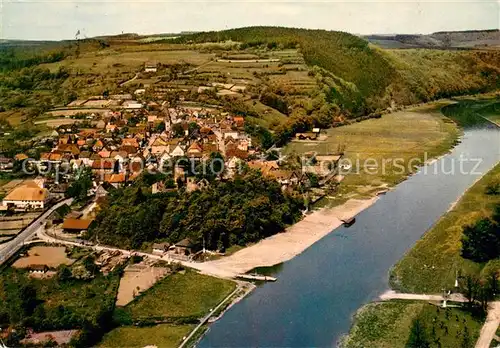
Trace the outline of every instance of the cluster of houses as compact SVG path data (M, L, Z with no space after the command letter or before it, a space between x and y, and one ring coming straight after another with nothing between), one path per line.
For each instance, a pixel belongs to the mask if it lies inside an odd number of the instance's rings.
M0 170L14 170L16 162L25 164L22 168L29 168L46 178L42 181L29 181L17 187L3 199L3 208L12 207L18 210L43 209L51 199L63 197L67 188L83 168L90 168L94 178L94 193L97 198L106 194L106 186L121 187L135 180L144 169L163 173L167 166L173 173L173 179L176 186L183 184L190 191L208 186L208 181L195 178L182 166L175 165L181 160L196 164L213 159L215 153L223 156L224 164L220 178L231 178L244 162L252 168L261 170L264 175L276 179L284 189L303 184L307 186L308 172L324 177L331 172L320 160L306 170L291 170L282 166L282 162L265 160L266 154L253 144L252 137L245 132L245 118L225 112L216 106L203 106L183 101L174 107L163 98L157 98L153 101L144 97L146 88L139 88L133 93L116 94L74 101L67 106L85 112L86 108L93 111L85 118L91 120L89 128L72 125L60 126L44 144L52 149L40 154L39 158L29 158L28 153L17 153L14 159L0 155ZM310 133L297 134L297 140L314 140L319 136L319 128ZM144 65L144 73L156 73L159 64L147 61ZM171 188L160 182L153 185L153 192L160 192ZM329 161L337 165L340 156L330 156ZM80 226L74 221L77 230ZM54 177L54 170L59 174Z
M61 134L54 133L53 148L48 152L41 153L39 159L31 159L24 153L17 154L13 161L29 161L29 165L38 169L38 173L52 173L55 167L62 176L39 181L28 181L16 188L3 199L3 208L12 206L17 210L44 209L50 198L61 198L69 184L82 168L89 167L94 175L95 196L107 194L100 185L104 184L119 188L135 180L144 169L163 172L167 163L172 164L181 159L196 163L209 160L214 153L220 153L224 160L224 171L221 177L230 178L236 173L242 163L246 163L250 168L258 169L266 176L276 179L284 189L307 183L308 177L304 170L293 170L283 169L278 161L265 161L265 155L253 145L251 137L244 132L245 122L243 117L231 115L218 110L198 107L165 107L155 112L128 114L123 112L113 111L102 118L100 127ZM189 177L183 167L173 166L174 183L182 182L190 191L201 188L207 184L206 180L198 181L193 177ZM121 131L131 116L140 119L140 126L132 127L125 132ZM322 176L327 174L319 156L320 162L315 166L307 169ZM340 158L340 154L323 159L336 164ZM158 192L166 189L162 183L158 183L153 186L153 191ZM43 184L49 184L50 192Z

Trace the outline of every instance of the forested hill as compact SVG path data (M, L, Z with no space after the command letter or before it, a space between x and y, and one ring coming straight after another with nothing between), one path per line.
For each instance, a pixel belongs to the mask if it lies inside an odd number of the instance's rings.
M276 46L291 47L299 47L307 63L312 66L316 65L326 69L345 80L353 82L364 95L373 95L384 89L392 80L394 72L389 63L379 52L370 48L367 41L356 36L346 33L321 30L314 30L274 27L250 27L217 32L203 32L178 38L178 42L194 42L199 43L203 42L232 40L244 43L243 48L267 44L270 49Z
M364 107L360 111L367 113L385 108L393 104L404 105L462 94L482 92L498 88L500 84L500 51L490 50L470 50L464 51L413 49L409 50L385 50L370 44L366 40L350 34L341 32L274 27L249 27L216 32L206 32L183 36L176 40L181 43L219 42L229 40L241 42L243 47L260 46L264 44L269 48L278 47L299 47L307 64L311 66L318 66L331 72L338 78L353 84L352 88L359 92L364 99Z

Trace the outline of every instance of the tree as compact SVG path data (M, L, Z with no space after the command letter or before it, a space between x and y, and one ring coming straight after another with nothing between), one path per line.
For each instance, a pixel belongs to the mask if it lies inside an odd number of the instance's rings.
M277 160L281 157L280 156L279 152L275 150L272 150L267 152L266 159L268 161L272 161Z
M498 225L500 225L500 204L497 204L494 209L492 216L493 221Z
M469 308L471 308L477 298L479 290L480 284L479 279L475 276L470 274L466 274L460 278L459 287L460 291L467 299Z
M467 327L465 325L462 337L461 348L471 348L474 346L471 339L470 334Z
M72 273L70 269L67 265L61 265L57 273L57 277L58 281L63 282L65 282L71 279L72 277Z
M499 195L500 193L500 181L492 181L494 182L490 182L486 187L486 191L485 189L486 194L491 195Z
M8 314L10 319L10 323L19 323L30 316L34 311L37 305L37 298L36 289L30 284L24 281L20 281L20 283L11 284L11 287L7 293L6 299L6 303L8 307Z
M462 257L478 262L484 262L496 258L500 255L500 231L499 226L489 219L485 218L477 221L474 225L465 227L463 231L462 242L462 249L461 251Z
M70 185L66 193L70 197L76 198L78 200L83 200L87 198L88 192L92 187L92 175L91 168L85 167L82 172L77 175L74 182Z
M162 122L158 124L157 124L155 128L155 130L157 133L161 133L161 132L165 131L165 124L166 123Z
M188 124L188 128L189 134L192 134L196 132L200 129L200 126L195 122L191 122Z
M184 130L184 129L181 123L176 123L172 125L172 132L174 137L182 137L185 135Z
M413 320L411 329L410 334L408 340L406 344L406 348L427 348L431 346L428 340L424 325L421 322L419 318Z

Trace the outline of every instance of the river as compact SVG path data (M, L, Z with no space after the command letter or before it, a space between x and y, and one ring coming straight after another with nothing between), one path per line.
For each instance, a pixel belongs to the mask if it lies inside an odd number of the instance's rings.
M276 275L279 281L260 286L247 297L227 311L221 319L212 325L200 343L199 347L334 347L341 336L347 333L352 323L352 317L356 310L377 297L388 288L388 271L404 254L450 207L474 182L494 166L500 159L500 129L488 124L464 130L462 141L449 154L426 166L384 196L375 204L357 216L355 224L349 228L340 227L288 262L284 263ZM455 173L450 175L452 163L456 164ZM463 159L463 173L459 167L459 158ZM481 161L473 173L472 170L478 160Z

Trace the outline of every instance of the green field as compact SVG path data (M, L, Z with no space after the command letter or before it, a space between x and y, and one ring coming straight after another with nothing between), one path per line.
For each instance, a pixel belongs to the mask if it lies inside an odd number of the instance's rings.
M285 148L285 152L291 155L314 151L321 153L336 153L340 148L345 148L345 159L352 163L352 169L346 176L340 187L340 193L343 199L369 196L373 189L377 190L383 185L393 186L404 180L411 173L415 171L416 167L423 164L425 152L427 160L446 153L454 144L460 133L457 127L452 123L446 122L445 118L439 111L440 107L447 104L436 104L432 106L423 107L409 111L401 111L385 115L381 118L357 122L350 125L330 129L326 131L327 139L323 141L293 141ZM404 169L396 166L396 160L402 161ZM374 165L369 159L376 161Z
M235 289L236 284L232 281L220 279L197 273L193 271L186 271L185 274L177 273L166 278L125 307L134 319L141 319L151 317L174 318L186 317L199 318L207 314L209 310L214 308Z
M152 346L169 348L178 346L182 342L182 338L188 335L193 329L195 325L177 325L162 324L150 327L119 327L106 334L98 346L103 348L122 347L139 347Z
M395 266L391 274L391 284L393 288L407 292L430 293L438 293L444 288L449 288L453 286L457 272L470 272L480 275L482 270L484 271L493 268L498 268L498 261L494 260L485 265L476 263L462 258L460 255L462 231L463 226L473 223L479 218L491 215L494 204L500 203L500 195L486 195L485 190L487 185L494 180L500 180L500 164L493 169L467 191L454 208L440 219Z
M405 348L408 340L413 320L418 319L423 323L425 335L430 343L429 348L440 347L472 347L477 339L482 325L481 321L473 317L468 313L455 308L448 308L444 309L424 302L402 301L393 301L381 303L372 303L365 306L356 314L354 324L350 331L349 336L343 339L342 348L364 348L368 347L379 348Z

